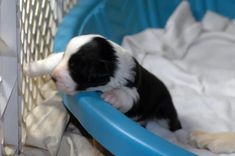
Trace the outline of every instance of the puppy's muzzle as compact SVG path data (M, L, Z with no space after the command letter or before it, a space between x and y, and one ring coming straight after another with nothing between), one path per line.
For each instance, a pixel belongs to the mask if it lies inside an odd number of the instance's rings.
M59 72L55 70L54 70L51 75L52 80L56 83L57 81L58 76L59 78Z
M65 65L64 67L62 63L62 67L61 65L59 65L52 71L51 75L52 79L56 84L56 86L59 91L63 91L67 94L70 95L74 95L76 92L76 88L77 84L73 81Z
M52 72L51 75L53 81L56 82L60 79L63 79L64 74L66 71L66 70L65 66L64 66L60 64L56 67L55 68Z

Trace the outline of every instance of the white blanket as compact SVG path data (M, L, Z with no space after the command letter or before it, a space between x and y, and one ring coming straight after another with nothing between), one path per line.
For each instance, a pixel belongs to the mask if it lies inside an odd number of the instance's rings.
M153 73L165 83L169 89L173 98L174 103L182 123L183 129L174 134L160 127L155 122L149 122L147 127L153 132L181 146L202 156L216 155L206 150L199 150L188 145L187 137L192 130L199 129L211 132L218 132L235 131L235 68L235 22L215 13L208 11L201 22L197 22L192 15L190 7L187 1L183 1L178 7L169 19L164 29L148 29L138 34L131 36L126 36L123 41L123 46L131 51L133 54L144 67Z
M65 129L69 119L69 115L63 105L62 98L58 94L54 82L49 81L40 88L42 96L45 100L40 100L36 103L34 103L35 107L27 111L27 108L24 108L22 121L22 145L21 152L20 156L103 156L85 137L81 135L77 128L71 124ZM14 151L11 147L7 146L4 149L5 155L13 155Z

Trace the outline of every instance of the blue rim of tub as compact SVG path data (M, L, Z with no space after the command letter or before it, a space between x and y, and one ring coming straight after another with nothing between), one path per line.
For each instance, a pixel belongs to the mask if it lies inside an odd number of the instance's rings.
M72 37L79 35L91 33L98 33L120 44L124 35L137 33L147 28L154 27L162 27L165 25L166 21L175 8L180 2L180 0L147 0L149 1L141 0L125 0L121 1L111 0L80 0L78 4L74 6L64 18L58 28L54 41L54 52L63 52L67 44ZM100 98L100 93L96 92L81 92L74 96L68 96L62 93L63 100L65 105L73 114L90 134L114 155L125 155L136 156L140 155L147 156L165 155L174 156L178 155L183 156L187 156L196 155L167 141L143 128L131 120L114 108ZM227 3L219 4L222 2L218 0L213 1L209 0L189 0L194 14L197 20L201 19L206 10L212 10L220 13L228 17L235 17L235 13L233 10L235 3L230 0L226 1Z

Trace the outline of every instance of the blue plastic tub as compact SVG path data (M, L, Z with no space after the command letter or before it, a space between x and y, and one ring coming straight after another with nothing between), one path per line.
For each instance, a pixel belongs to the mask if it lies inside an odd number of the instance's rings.
M120 44L122 40L123 36L133 34L141 31L147 28L151 28L164 27L167 20L181 0L79 0L79 2L64 18L58 29L55 39L54 51L59 52L64 50L68 42L72 37L83 34L96 33L100 34ZM93 92L83 92L72 97L70 96L62 95L64 99L66 107L72 112L93 137L97 139L102 145L115 155L134 156L156 156L158 155L185 156L195 155L151 133L126 117L121 113L102 100L99 93ZM221 0L189 0L193 13L197 20L201 19L206 11L207 10L211 10L231 18L235 18L235 0L229 0L223 1Z

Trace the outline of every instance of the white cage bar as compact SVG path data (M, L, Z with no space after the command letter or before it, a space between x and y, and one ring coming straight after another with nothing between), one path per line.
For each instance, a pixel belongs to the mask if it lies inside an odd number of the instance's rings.
M57 25L64 15L78 0L4 0L0 0L0 67L0 104L1 108L0 137L3 129L4 134L4 145L12 148L16 156L19 152L20 154L21 143L24 144L24 138L21 138L23 130L26 115L42 100L43 100L39 89L43 83L49 79L48 77L30 78L25 75L22 70L21 70L24 64L30 61L41 59L47 56L52 52L53 38L56 32Z

